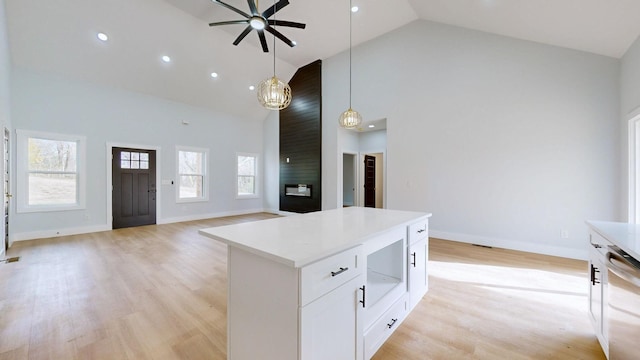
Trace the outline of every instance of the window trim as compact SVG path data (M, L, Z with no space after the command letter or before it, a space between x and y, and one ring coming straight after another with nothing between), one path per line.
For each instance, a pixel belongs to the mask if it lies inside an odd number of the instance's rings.
M628 195L628 222L638 224L640 223L640 198L640 178L636 175L640 168L640 137L640 106L629 113L626 117L628 124Z
M255 153L237 152L235 159L235 166L236 174L235 181L236 195L236 199L255 199L261 197L260 192L260 158L259 154ZM255 192L252 194L239 194L238 183L238 179L240 175L238 173L238 156L255 157L255 173L254 178Z
M176 189L175 193L176 203L192 203L209 201L209 174L208 176L209 168L209 148L202 148L186 146L176 146L175 156L176 160L175 166L176 172ZM179 153L182 151L189 152L198 152L204 154L203 168L204 167L202 176L203 178L203 197L180 198L180 159Z
M64 134L16 129L16 171L16 188L17 192L16 213L22 213L45 212L74 210L86 209L86 180L87 176L86 163L86 136L66 134ZM67 205L28 205L29 190L28 139L34 138L58 141L76 142L77 146L76 151L76 203Z

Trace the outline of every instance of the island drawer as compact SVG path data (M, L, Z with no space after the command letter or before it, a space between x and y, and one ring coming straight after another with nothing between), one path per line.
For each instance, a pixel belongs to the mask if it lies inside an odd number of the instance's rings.
M428 237L428 217L410 225L409 228L409 233L408 238L409 244L412 244L419 240L421 240Z
M300 281L301 293L300 305L304 306L323 295L352 279L362 273L359 262L359 257L362 252L362 247L358 246L353 248L311 264L302 268Z
M397 328L407 315L408 311L407 296L403 296L398 300L366 330L364 336L364 345L365 359L370 359L387 339Z

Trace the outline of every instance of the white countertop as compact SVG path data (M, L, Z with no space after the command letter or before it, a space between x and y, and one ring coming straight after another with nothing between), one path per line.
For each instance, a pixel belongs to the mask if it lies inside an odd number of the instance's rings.
M356 207L348 207L339 209L302 214L225 226L215 227L199 230L200 234L289 266L300 267L361 244L369 238L396 226L410 224L424 218L430 217L431 213L403 211Z
M609 241L623 250L636 259L640 261L640 225L636 224L600 221L587 221L587 224L595 231Z

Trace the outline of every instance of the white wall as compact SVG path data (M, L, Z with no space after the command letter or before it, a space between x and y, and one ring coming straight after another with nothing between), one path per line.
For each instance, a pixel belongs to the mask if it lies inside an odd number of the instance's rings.
M621 60L620 82L621 94L621 133L620 150L622 162L621 171L621 180L620 184L621 192L620 198L621 208L621 212L625 215L623 219L632 220L627 218L628 210L628 146L628 122L633 115L640 113L640 36L625 54Z
M619 219L619 63L616 59L565 49L424 21L418 21L355 48L353 54L353 107L367 119L387 118L387 208L433 212L431 227L433 236L496 246L574 257L586 257L586 230L584 221L588 219L615 220ZM323 62L323 209L336 207L339 198L342 142L336 119L348 106L348 56L342 53ZM569 231L569 239L561 239L561 230Z
M10 74L11 62L9 50L7 25L5 9L5 0L0 0L0 134L3 134L4 128L11 129L10 106ZM4 240L0 235L0 258L4 258ZM4 234L4 221L0 221L0 234ZM0 176L0 182L4 183L4 174Z
M196 219L231 214L259 211L263 210L263 198L236 200L236 152L263 153L263 119L253 121L233 117L208 110L124 90L100 86L89 83L31 72L23 69L14 68L12 74L12 113L14 129L85 135L87 139L88 173L87 210L73 211L12 214L12 238L17 240L104 229L107 223L107 202L111 195L106 189L107 164L106 143L112 143L160 147L158 165L162 179L176 180L175 147L181 145L208 148L210 152L209 202L177 204L175 200L175 185L159 185L158 223ZM190 125L183 125L182 120L188 120Z

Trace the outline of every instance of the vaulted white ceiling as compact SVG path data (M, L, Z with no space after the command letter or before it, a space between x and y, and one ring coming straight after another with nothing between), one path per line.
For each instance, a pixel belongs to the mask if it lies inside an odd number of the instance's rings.
M253 119L265 118L266 112L257 103L254 93L247 88L272 75L273 71L273 53L263 54L255 33L250 34L237 47L231 44L245 26L238 25L210 28L209 22L240 19L239 15L208 0L59 0L53 1L31 0L5 0L12 62L15 67L113 86ZM352 0L361 9L353 15L353 40L355 45L374 38L417 19L424 19L617 58L622 56L640 33L640 0L631 0ZM348 49L349 0L290 0L290 4L276 14L277 19L307 23L307 29L278 28L281 32L297 42L296 48L290 48L280 41L276 42L277 76L287 79L300 67L317 59L325 59ZM226 0L229 5L248 11L246 0ZM110 35L106 44L95 38L97 31ZM262 9L272 5L273 1L263 0L257 5ZM172 58L171 63L163 63L159 58L166 54ZM273 48L272 37L268 36L269 49ZM215 79L210 76L211 71L220 74Z

